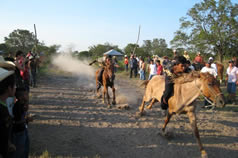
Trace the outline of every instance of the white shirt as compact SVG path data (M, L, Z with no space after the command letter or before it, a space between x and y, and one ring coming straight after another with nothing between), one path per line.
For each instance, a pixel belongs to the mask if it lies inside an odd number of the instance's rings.
M192 71L195 70L194 66L192 65L189 66L189 67Z
M205 66L205 68L204 66L201 70L202 73L206 73L207 72L215 77L217 76L217 74L214 68L210 67L212 68L209 68Z
M157 73L157 69L156 64L150 64L150 74L152 75L156 75Z
M236 82L238 79L237 77L238 73L238 68L234 66L233 65L232 70L229 66L227 69L228 81L229 83L234 82Z
M215 69L215 70L217 74L217 67L215 63L213 63L212 62L211 67Z

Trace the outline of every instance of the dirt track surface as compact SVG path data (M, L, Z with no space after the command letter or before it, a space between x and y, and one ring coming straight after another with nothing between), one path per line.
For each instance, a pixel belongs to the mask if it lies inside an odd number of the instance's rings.
M189 122L186 115L182 115L173 117L167 127L167 131L170 136L166 138L158 134L164 122L164 117L158 105L156 103L152 110L146 110L146 116L138 118L135 116L143 94L143 89L139 88L128 79L116 78L118 102L122 104L129 103L130 110L125 110L119 109L114 106L110 110L102 102L102 100L95 97L94 87L89 88L81 84L77 77L61 75L48 75L40 78L38 87L31 90L30 113L36 114L34 122L30 124L29 129L31 144L31 155L40 156L42 152L47 150L52 156L71 157L87 157L116 158L194 158L200 157L199 149L191 130ZM210 158L238 158L238 112L234 112L235 106L231 108L217 111L214 116L210 110L198 108L198 127L202 142Z

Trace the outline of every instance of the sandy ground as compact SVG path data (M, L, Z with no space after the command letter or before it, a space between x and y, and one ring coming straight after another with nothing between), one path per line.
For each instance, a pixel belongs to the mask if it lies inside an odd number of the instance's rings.
M117 100L118 104L129 104L130 110L119 109L115 107L108 109L106 105L102 104L102 100L95 97L94 86L87 87L84 80L71 75L61 75L51 74L40 78L38 87L31 90L30 113L36 115L35 120L29 126L29 130L31 142L31 154L37 157L47 150L51 155L63 157L87 157L116 158L193 158L200 157L200 152L195 139L193 135L186 115L181 115L173 117L167 127L167 131L170 135L167 139L158 134L164 122L164 118L158 104L155 104L152 110L147 110L145 116L138 118L136 116L144 90L138 87L137 83L131 84L132 81L126 78L121 78L117 76L116 82L117 86ZM228 107L217 111L213 114L211 110L198 108L198 126L202 142L210 158L238 158L238 105L228 105Z

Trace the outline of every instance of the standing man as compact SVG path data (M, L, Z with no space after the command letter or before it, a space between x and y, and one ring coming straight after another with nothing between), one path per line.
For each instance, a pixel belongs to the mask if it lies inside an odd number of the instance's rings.
M129 63L127 55L126 54L124 59L125 69L127 73L128 71L128 65Z
M177 57L178 55L176 49L174 49L173 52L173 59Z
M217 77L217 73L215 69L212 67L211 66L212 61L210 60L208 60L208 61L205 65L201 70L202 74L203 73L209 72L208 73L214 76L215 79ZM204 103L204 107L207 107L209 104L207 100L205 99Z
M135 59L133 54L132 53L130 60L130 78L132 78L132 74L134 71L134 76L136 79L137 75L137 68L138 66L136 58Z
M209 57L209 62L211 63L211 67L215 69L215 70L217 74L217 67L215 63L214 64L214 60L213 57Z
M141 58L140 72L140 80L145 80L145 75L146 65L143 58Z
M148 68L149 76L148 80L151 80L153 76L157 75L157 69L156 65L152 59L150 62L150 64Z
M201 70L202 73L206 73L207 72L212 75L213 75L215 79L217 77L217 73L215 69L211 67L211 62L209 59L208 61L205 65Z
M227 69L226 76L226 81L228 82L227 86L228 98L227 98L229 103L235 103L236 91L236 86L238 83L238 69L235 65L234 67L234 62L235 61L231 60L229 61L229 65Z

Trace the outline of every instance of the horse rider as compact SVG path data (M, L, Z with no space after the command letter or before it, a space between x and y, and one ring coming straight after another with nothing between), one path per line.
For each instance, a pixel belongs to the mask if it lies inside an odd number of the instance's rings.
M98 80L101 84L102 82L102 77L104 70L104 66L106 66L108 64L112 63L112 57L113 56L109 55L105 57L104 57L102 61L98 61L100 65L101 66L102 66L98 74ZM113 79L115 77L113 73Z
M202 57L200 52L198 52L196 58L195 56L194 62L197 66L198 64L198 69L201 70L201 68L202 68L204 63L203 58L204 57ZM196 70L197 70L197 69L196 68Z
M173 95L173 91L174 87L173 78L179 76L179 74L183 73L185 72L187 60L186 59L184 56L179 56L175 57L169 69L167 69L163 72L165 72L165 89L163 93L163 95L161 99L161 108L165 110L168 108L168 102L169 98Z
M208 63L211 63L211 66L214 70L215 68L216 74L218 72L217 69L217 67L215 63L214 64L214 60L213 57L209 57Z

